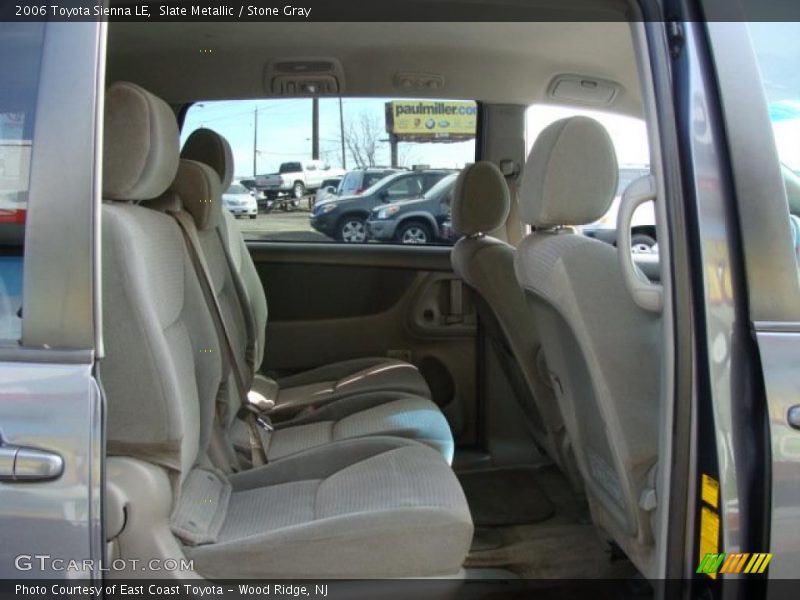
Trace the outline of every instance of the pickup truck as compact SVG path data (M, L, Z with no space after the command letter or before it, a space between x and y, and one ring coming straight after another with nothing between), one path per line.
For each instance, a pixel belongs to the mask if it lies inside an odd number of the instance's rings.
M297 200L303 197L308 192L313 192L319 188L323 180L343 175L345 170L332 168L328 165L318 160L311 160L307 161L296 161L281 163L278 173L256 178L255 187L265 195L268 200L274 200L283 195L287 195Z

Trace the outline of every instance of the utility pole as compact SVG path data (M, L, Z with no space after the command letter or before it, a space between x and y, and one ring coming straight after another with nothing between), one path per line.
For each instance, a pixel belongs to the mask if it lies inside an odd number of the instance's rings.
M312 160L319 160L319 100L317 96L312 99Z
M343 111L343 105L341 95L339 98L339 109L340 131L341 146L342 164L342 168L347 170L346 159L344 130Z
M397 134L391 133L389 136L390 147L391 151L391 166L397 169L399 160L398 157L398 143L399 143Z
M254 108L254 127L253 150L253 177L255 178L257 174L257 141L258 119L258 108Z

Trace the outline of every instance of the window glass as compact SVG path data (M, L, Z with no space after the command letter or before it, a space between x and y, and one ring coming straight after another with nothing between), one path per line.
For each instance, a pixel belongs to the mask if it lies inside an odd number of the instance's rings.
M231 194L249 194L249 190L242 185L238 184L233 184L227 189L226 193Z
M386 194L390 200L399 200L419 197L422 193L422 184L421 177L417 176L404 176L399 177L396 181L387 185L382 189L381 193Z
M40 23L0 23L0 341L18 340L21 332L21 317L24 231L27 212L32 146L44 26Z
M777 148L781 162L795 173L800 173L800 68L800 23L794 22L775 23L761 22L751 22L749 26L753 43L760 69Z
M293 162L287 162L281 164L279 168L279 173L303 172L303 169L301 163Z
M362 187L365 189L371 187L392 173L388 171L381 171L379 172L368 172L363 175L363 182Z
M800 67L800 23L794 22L769 23L765 22L753 22L748 25L760 70L775 142L781 165L792 221L793 234L797 240L796 251L800 258Z
M800 23L794 22L769 23L765 22L754 22L749 24L751 37L759 65L773 132L783 175L790 215L790 223L798 265L800 270L800 70Z
M260 210L255 218L244 218L236 221L247 239L306 242L404 243L398 233L406 216L403 211L392 212L374 228L366 223L387 203L422 198L423 193L449 173L475 161L475 137L478 107L474 101L382 98L320 98L317 104L306 98L262 100L208 101L196 103L188 110L182 130L183 141L197 128L204 127L217 131L231 143L235 162L235 179L254 192ZM424 243L441 243L450 238L444 237L442 213L437 202L436 207L420 206L419 210L430 215L430 232ZM397 174L406 175L381 194L385 178ZM313 139L314 106L318 106L318 140ZM334 194L327 191L329 185L338 186Z
M596 222L579 227L585 235L612 243L616 243L616 223L620 198L625 189L634 181L650 172L650 156L646 125L643 119L609 113L576 108L538 104L530 107L526 114L526 139L528 150L533 146L536 138L542 130L555 121L574 116L585 116L595 119L603 125L611 137L619 163L618 185L615 197L608 212ZM632 242L636 252L656 252L655 211L651 201L637 208L632 220Z
M350 194L354 192L359 188L360 182L362 179L361 173L355 172L351 172L346 174L343 178L337 191L338 195Z
M455 180L455 173L439 179L426 193L426 197L435 197L437 198L450 191Z

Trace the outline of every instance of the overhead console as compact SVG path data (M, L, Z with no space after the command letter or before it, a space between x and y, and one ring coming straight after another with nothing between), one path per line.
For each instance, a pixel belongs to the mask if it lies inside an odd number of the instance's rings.
M326 57L276 58L267 63L264 73L264 87L266 92L278 96L305 96L338 95L343 94L345 80L343 67L338 59Z

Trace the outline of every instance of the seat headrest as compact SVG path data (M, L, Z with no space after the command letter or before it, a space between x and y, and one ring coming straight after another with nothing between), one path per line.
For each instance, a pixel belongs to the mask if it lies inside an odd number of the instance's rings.
M604 127L594 119L578 116L555 121L541 132L529 154L524 171L520 192L521 204L521 216L524 222L538 228L544 229L562 226L587 224L596 221L608 211L615 194L618 178L618 165L612 141Z
M453 191L451 211L452 224L455 231L463 235L471 235L488 232L498 228L506 222L510 208L510 193L504 177L498 167L487 161L480 161L464 168L456 179Z
M196 161L181 159L175 179L169 189L170 193L178 197L184 210L190 213L198 230L204 230L216 224L222 212L221 201L221 185L217 173L210 166Z
M171 108L164 101L137 85L126 82L116 82L108 88L105 97L103 164L103 197L110 200L135 201L151 199L159 196L165 191L173 180L178 167L179 153L179 133L176 118Z
M181 153L181 158L196 161L211 166L216 172L220 180L222 189L226 190L231 184L234 173L234 165L232 151L230 145L226 139L215 131L205 128L201 128L193 131L184 144Z

